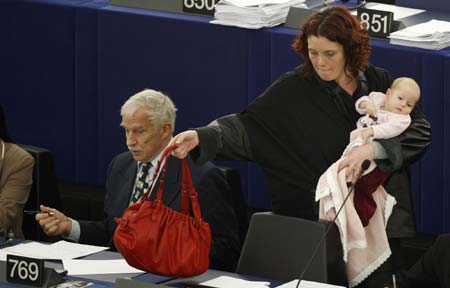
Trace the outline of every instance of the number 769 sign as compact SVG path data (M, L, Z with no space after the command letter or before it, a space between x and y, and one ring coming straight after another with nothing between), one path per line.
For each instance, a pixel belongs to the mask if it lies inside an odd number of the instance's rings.
M7 254L7 263L6 267L7 281L22 284L36 286L42 286L43 275L42 275L44 268L43 260L39 259L36 259L14 255Z
M362 26L368 30L368 34L372 37L381 38L387 38L391 32L393 19L393 12L392 12L362 8L357 8L357 14Z

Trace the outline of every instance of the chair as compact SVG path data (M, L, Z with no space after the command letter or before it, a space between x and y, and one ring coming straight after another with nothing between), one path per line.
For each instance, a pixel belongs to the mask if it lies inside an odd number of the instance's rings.
M329 222L320 222L278 215L268 212L253 214L238 264L236 272L240 274L244 274L284 281L289 281L299 278L320 239L324 234ZM347 285L344 263L342 257L342 248L337 227L333 225L311 264L305 272L303 279L308 280L339 285Z
M32 155L35 161L33 172L33 182L28 199L25 205L25 210L39 210L39 205L42 204L58 209L60 208L60 198L57 185L57 181L54 172L53 158L51 151L43 148L27 145L19 145ZM47 240L47 236L42 231L34 216L28 215L24 215L22 229L24 233L25 239L40 241Z
M240 174L238 170L233 168L222 166L218 166L219 170L222 172L230 186L230 190L228 194L224 196L233 208L238 222L239 236L242 243L245 239L248 228L249 223L248 218L248 213L244 198L243 191L242 191Z

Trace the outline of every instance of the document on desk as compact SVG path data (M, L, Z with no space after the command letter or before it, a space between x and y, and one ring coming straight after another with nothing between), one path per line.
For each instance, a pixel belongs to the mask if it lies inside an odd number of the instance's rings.
M427 22L414 25L398 31L391 33L389 37L390 39L390 43L393 44L420 48L437 50L449 47L450 45L450 22L437 20L434 19Z
M425 12L427 10L404 7L388 4L377 3L375 2L370 2L372 3L367 3L364 7L364 8L384 11L393 12L394 16L394 20L396 20L414 15Z
M11 254L28 257L40 259L63 260L76 258L85 256L109 249L109 247L96 246L74 243L62 240L52 244L45 244L37 242L32 242L24 243L13 246L7 247L0 250L0 259L6 259L6 254Z
M199 284L212 287L225 288L266 288L270 287L270 282L260 281L250 281L228 276L220 276L218 277L201 283Z
M393 20L398 20L404 18L421 13L425 12L427 10L404 7L389 4L375 3L377 2L373 2L365 4L364 8L369 9L385 11L389 12L393 12ZM354 10L356 11L352 11L352 14L356 15L358 11Z
M340 286L322 283L311 281L301 280L301 282L299 286L299 288L345 288L345 286ZM298 280L297 279L276 287L277 288L295 288L297 284Z
M110 274L133 273L145 273L145 271L140 270L130 266L124 259L116 259L112 260L63 260L64 269L68 271L68 275L82 275L105 274Z
M288 0L223 0L222 3L226 3L230 4L234 6L241 7L260 6L264 5L277 4L282 4L290 1Z

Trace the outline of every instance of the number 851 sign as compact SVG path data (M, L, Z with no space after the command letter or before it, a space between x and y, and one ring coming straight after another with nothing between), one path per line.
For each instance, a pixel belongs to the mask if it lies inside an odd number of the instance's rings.
M362 26L368 30L368 34L372 37L381 38L387 38L391 32L393 19L393 12L360 8L357 9L357 14Z

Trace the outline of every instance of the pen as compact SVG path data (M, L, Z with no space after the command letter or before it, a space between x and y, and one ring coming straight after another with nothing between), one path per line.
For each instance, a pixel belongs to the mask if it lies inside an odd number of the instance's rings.
M55 214L52 212L47 212L36 210L24 210L24 213L29 215L33 215L42 213L46 213L50 216L52 216Z

